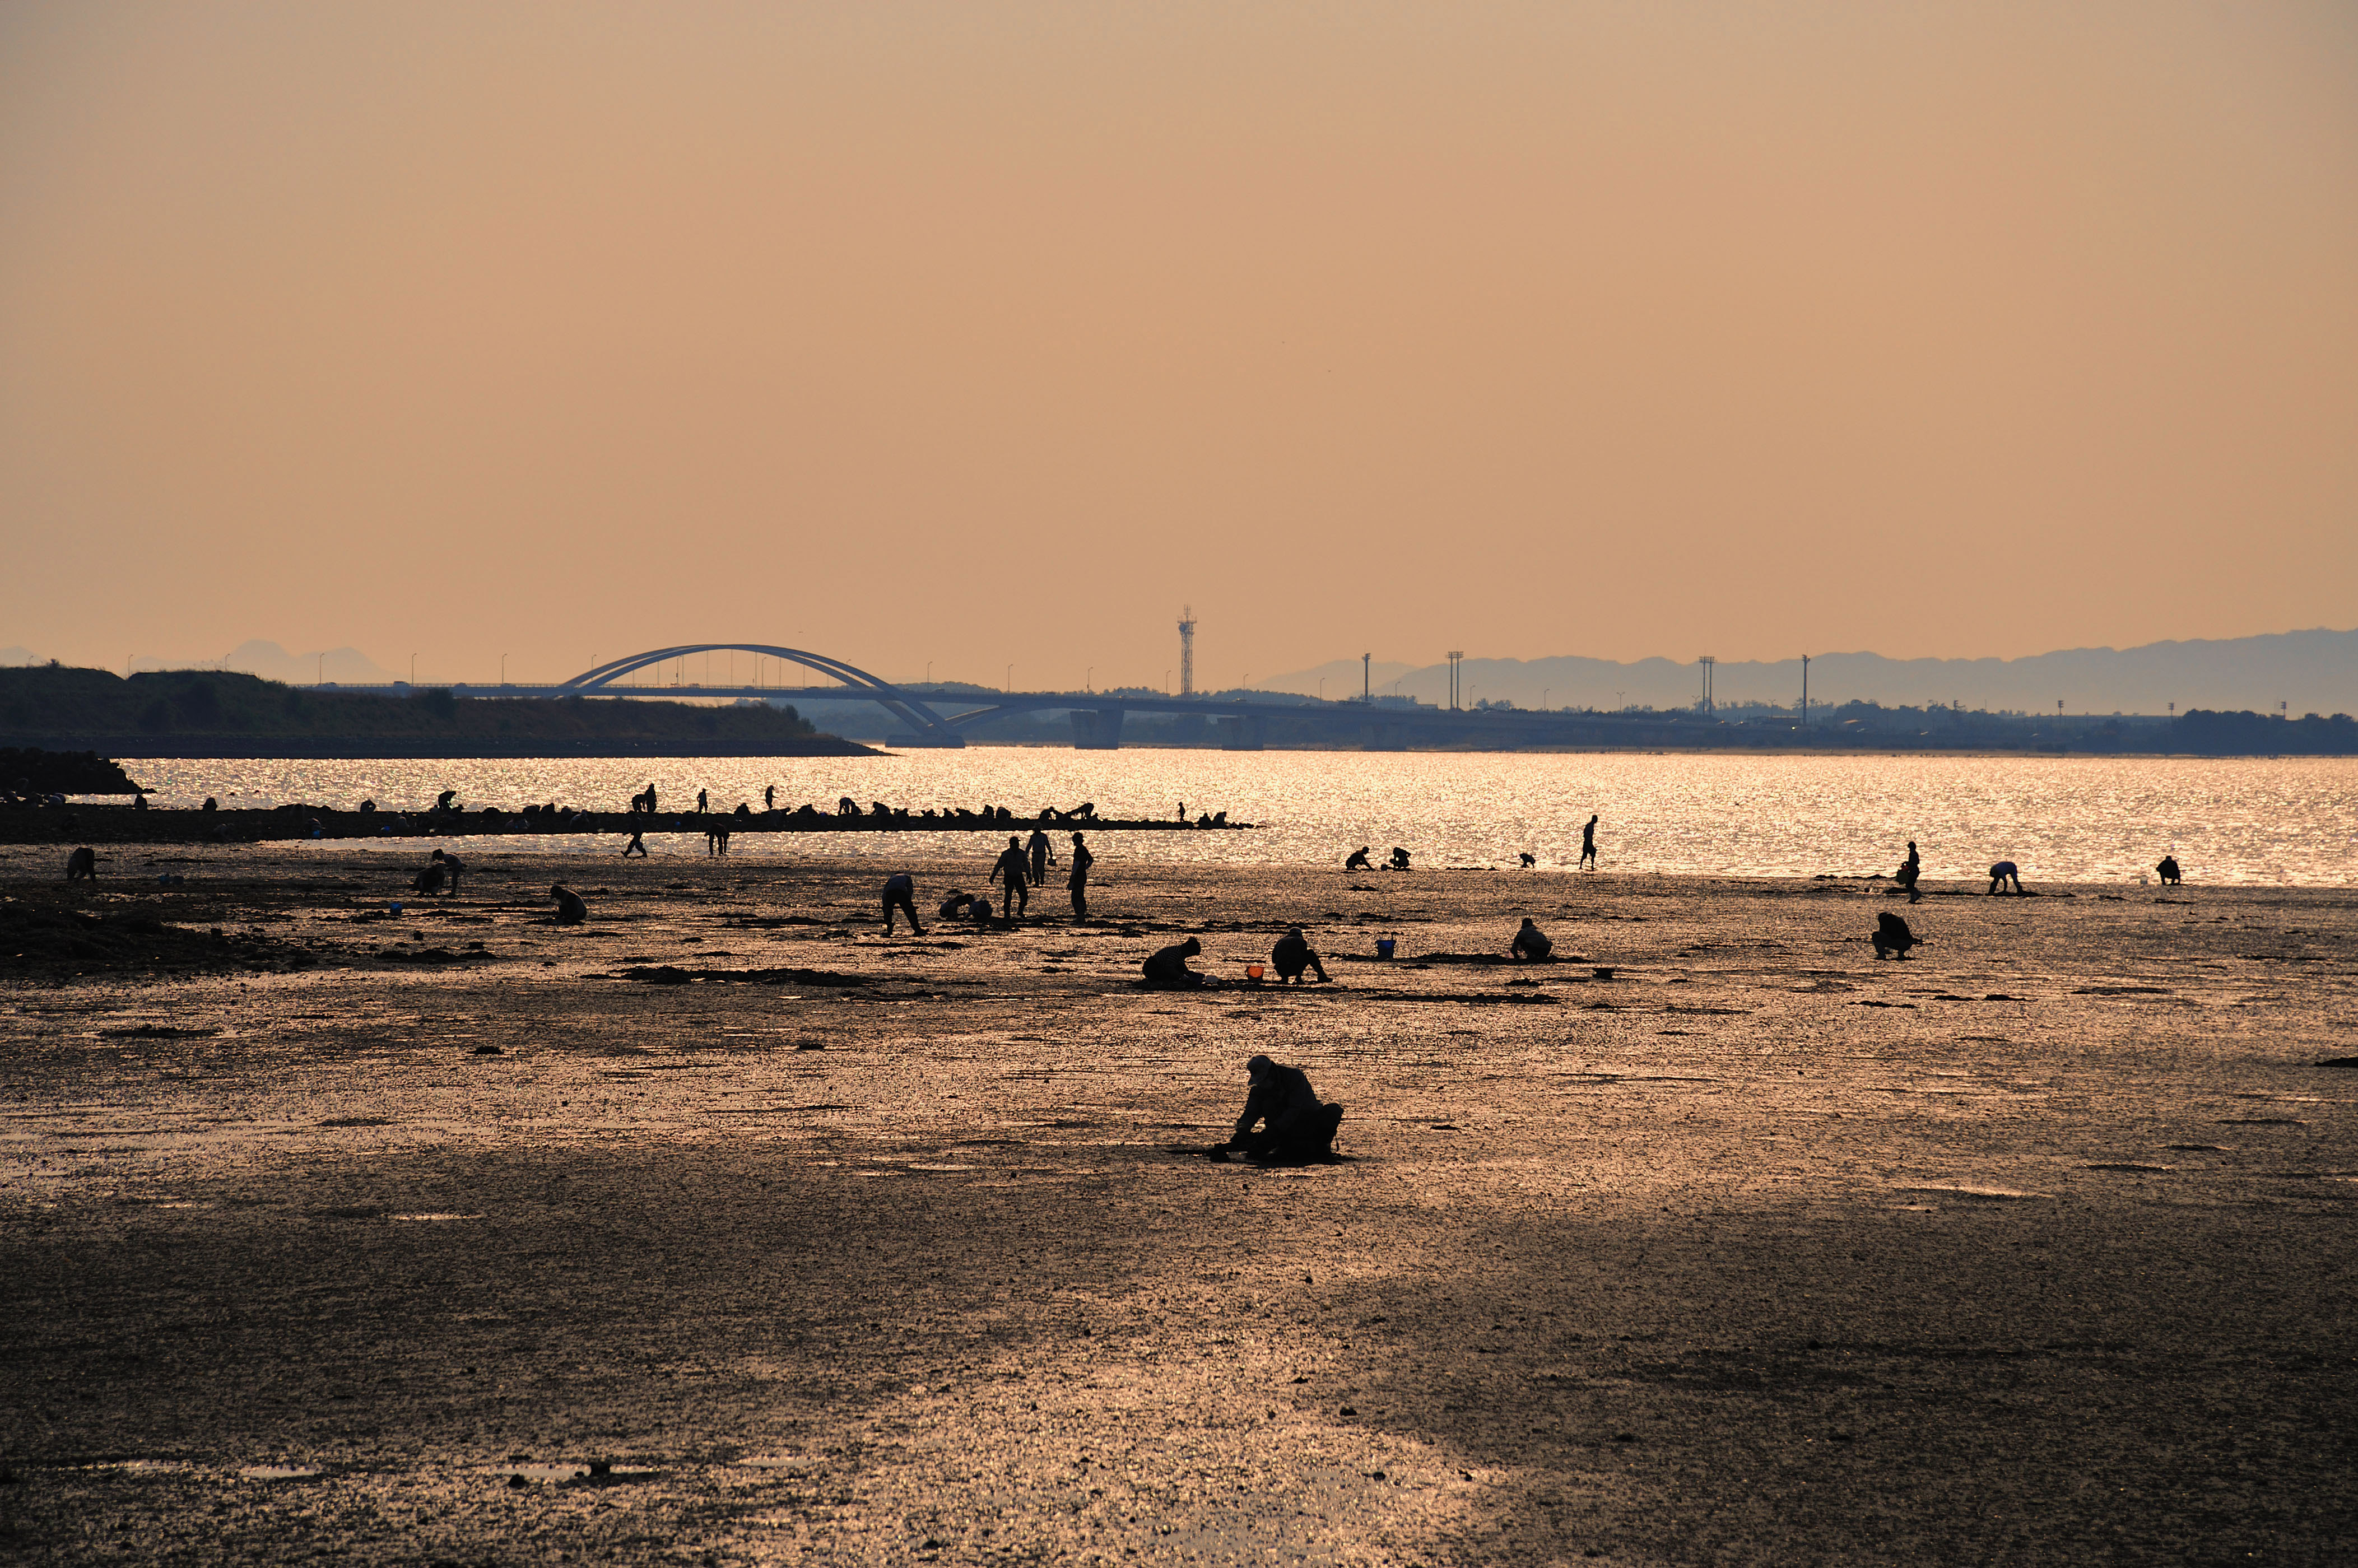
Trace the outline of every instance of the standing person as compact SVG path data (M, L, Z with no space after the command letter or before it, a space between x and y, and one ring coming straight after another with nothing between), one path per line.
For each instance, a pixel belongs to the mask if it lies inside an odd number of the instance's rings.
M700 788L697 795L697 811L699 816L707 814L708 807L708 791Z
M655 784L651 780L644 792L645 810L650 816L657 811L658 796Z
M1085 843L1082 833L1076 831L1071 835L1071 857L1067 881L1075 919L1079 921L1087 919L1087 882L1095 857Z
M1599 816L1593 814L1583 829L1583 847L1578 866L1592 870L1597 869L1597 853L1595 842L1595 830Z
M914 883L909 872L900 871L889 878L882 889L882 903L887 936L892 934L894 911L898 909L905 914L914 935L922 936L925 934L919 921L914 901Z
M1000 854L987 881L998 881L1003 885L1001 907L1003 917L1011 920L1028 914L1028 883L1026 856L1022 841L1011 835L1007 841L1007 848Z
M1051 840L1044 831L1035 827L1028 842L1031 883L1035 886L1044 885L1045 871L1054 860Z
M774 802L775 791L774 784L765 786L764 792L764 813L773 813L775 809Z
M1909 903L1920 902L1920 895L1917 884L1920 871L1920 860L1916 841L1910 840L1908 845L1908 855L1898 871L1897 878L1898 883L1907 891Z

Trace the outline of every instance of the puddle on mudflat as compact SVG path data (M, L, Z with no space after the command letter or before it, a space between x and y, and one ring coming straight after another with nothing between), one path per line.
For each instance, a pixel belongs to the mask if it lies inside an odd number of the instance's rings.
M439 1222L478 1220L485 1217L480 1213L413 1212L390 1214L385 1217L395 1221Z
M318 1467L282 1465L255 1465L243 1467L235 1472L241 1478L264 1481L295 1479L315 1477L323 1472Z

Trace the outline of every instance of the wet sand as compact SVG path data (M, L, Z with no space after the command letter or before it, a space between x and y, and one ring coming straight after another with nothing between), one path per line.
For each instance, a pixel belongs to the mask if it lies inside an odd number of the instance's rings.
M881 938L871 865L482 853L456 901L406 897L390 857L323 847L129 849L97 893L62 889L50 850L0 849L0 892L25 951L7 969L0 1088L0 1547L33 1561L503 1563L2035 1563L2345 1560L2358 1531L2349 1433L2358 1420L2356 1069L2316 1065L2358 1053L2350 892L2076 888L2017 901L1945 886L1907 914L1929 943L1906 963L1875 961L1864 937L1890 901L1874 885L1545 874L1129 869L1105 835L1089 924ZM1349 1109L1336 1165L1264 1170L1187 1154L1226 1132L1253 1051L1296 1062ZM1195 932L1211 971L1237 978L1290 918L1307 925L1337 984L1149 994L1131 984L1146 950ZM1530 912L1565 960L1533 970L1431 957L1498 951ZM922 907L985 873L982 850L916 871ZM552 879L585 891L590 927L546 924Z

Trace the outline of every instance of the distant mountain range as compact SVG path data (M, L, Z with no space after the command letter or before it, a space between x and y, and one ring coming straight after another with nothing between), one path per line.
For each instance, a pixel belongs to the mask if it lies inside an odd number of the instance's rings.
M2060 698L2067 713L2163 713L2200 708L2273 712L2282 701L2290 714L2358 712L2358 631L2311 630L2230 640L2164 642L2129 649L2075 649L2011 659L1892 659L1870 653L1819 654L1808 665L1812 706L1858 700L1898 706L1958 703L1968 708L2052 713ZM1687 707L1702 695L1702 673L1696 663L1654 658L1628 663L1563 655L1533 660L1466 658L1461 665L1461 701L1506 699L1521 708ZM1721 660L1714 668L1714 694L1720 706L1763 703L1791 707L1801 696L1801 665L1797 658L1769 662ZM1374 689L1441 704L1448 699L1447 665L1377 664L1372 671ZM1270 690L1317 695L1322 676L1328 699L1359 693L1360 662L1340 660L1254 684Z

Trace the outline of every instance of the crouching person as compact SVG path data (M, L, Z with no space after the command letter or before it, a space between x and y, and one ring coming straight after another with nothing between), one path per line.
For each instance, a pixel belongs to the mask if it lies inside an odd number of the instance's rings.
M1219 1159L1235 1151L1262 1161L1305 1162L1333 1158L1333 1141L1344 1113L1343 1106L1320 1103L1305 1074L1299 1068L1277 1064L1265 1055L1255 1055L1247 1065L1251 1087L1231 1140L1209 1152L1209 1157Z
M1893 913L1887 911L1877 913L1877 928L1871 938L1877 958L1906 959L1912 946L1919 945L1921 939L1915 936L1906 920Z

